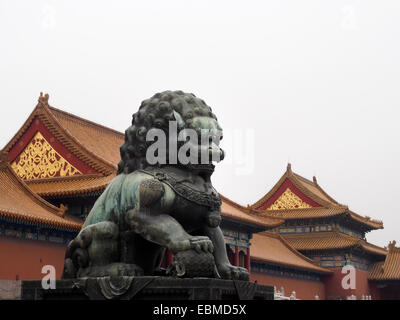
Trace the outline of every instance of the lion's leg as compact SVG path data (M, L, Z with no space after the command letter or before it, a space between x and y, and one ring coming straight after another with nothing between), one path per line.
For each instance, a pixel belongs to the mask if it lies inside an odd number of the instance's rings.
M165 248L153 242L151 242L143 238L141 235L135 234L132 244L132 257L134 262L144 270L144 275L152 275L156 272L159 272L162 259L164 255Z
M170 215L153 213L149 210L137 210L133 209L128 212L128 221L133 231L140 235L145 239L167 248L173 253L193 249L198 251L213 252L213 244L207 236L193 236L187 233L179 223L172 217Z
M66 263L67 270L64 274L64 278L71 277L94 277L107 276L130 275L136 275L144 273L141 268L132 263L120 262L120 246L118 240L120 236L118 227L115 223L108 221L104 221L84 227L76 238L72 241L68 248ZM72 268L73 273L69 272Z
M219 227L210 227L206 226L203 231L204 235L208 236L213 243L214 247L214 257L218 272L222 278L227 279L249 280L249 275L248 271L244 268L240 267L232 266L228 258L225 245L225 240L222 232Z

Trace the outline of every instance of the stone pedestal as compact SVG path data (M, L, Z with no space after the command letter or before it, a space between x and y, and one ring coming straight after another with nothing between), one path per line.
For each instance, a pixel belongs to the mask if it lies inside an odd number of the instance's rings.
M167 277L101 277L97 278L88 278L61 280L56 281L56 289L43 289L40 281L22 281L21 290L21 296L22 300L103 300L107 299L128 300L273 300L274 292L273 287L244 281L212 279L210 278L201 278L183 279Z

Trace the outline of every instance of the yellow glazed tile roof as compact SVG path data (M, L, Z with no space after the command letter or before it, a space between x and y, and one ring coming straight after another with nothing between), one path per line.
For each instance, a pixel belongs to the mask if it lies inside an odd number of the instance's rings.
M375 263L370 272L368 278L370 280L400 280L400 248L396 247L396 242L394 241L389 244L388 253L385 260L381 262Z
M23 181L17 176L8 163L8 158L6 154L2 152L0 163L0 216L10 219L20 221L31 224L38 224L65 230L79 230L81 227L81 223L72 220L64 216L63 210L52 205L31 191Z
M327 269L318 266L310 259L306 257L293 248L283 237L278 234L269 232L261 232L253 235L250 251L252 260L287 266L326 274L332 272Z

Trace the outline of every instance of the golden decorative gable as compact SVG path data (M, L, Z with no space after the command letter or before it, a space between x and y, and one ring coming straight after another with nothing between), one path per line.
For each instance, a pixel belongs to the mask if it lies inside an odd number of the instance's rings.
M288 209L307 208L311 208L312 206L305 202L299 197L290 190L290 188L287 188L279 197L267 210L281 210Z
M66 160L56 151L53 148L39 131L38 131L26 147L16 159L12 162L11 166L18 176L24 180L28 180L48 178L59 176L64 177L78 174L82 174L79 170L72 165Z

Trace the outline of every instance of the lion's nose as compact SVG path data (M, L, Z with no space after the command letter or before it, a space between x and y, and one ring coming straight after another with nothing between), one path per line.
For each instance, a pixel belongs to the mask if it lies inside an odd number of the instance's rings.
M225 156L225 152L218 146L216 144L212 143L209 148L209 158L210 160L214 160L215 158L215 161L219 162L223 160Z

